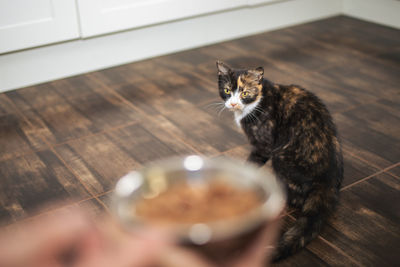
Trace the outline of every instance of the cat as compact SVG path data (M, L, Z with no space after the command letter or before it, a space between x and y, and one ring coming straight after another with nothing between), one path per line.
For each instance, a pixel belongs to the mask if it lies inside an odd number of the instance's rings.
M270 159L274 170L280 180L286 185L288 205L296 210L297 219L294 225L282 233L277 245L274 257L274 262L283 259L304 247L319 234L322 225L334 210L338 201L339 191L343 177L343 161L341 148L337 135L337 131L331 116L326 107L316 95L296 85L282 85L276 84L264 78L264 69L260 67L246 70L233 69L221 61L217 61L219 94L225 103L225 107L233 111L235 120L245 133L251 145L252 150L246 161L262 166Z

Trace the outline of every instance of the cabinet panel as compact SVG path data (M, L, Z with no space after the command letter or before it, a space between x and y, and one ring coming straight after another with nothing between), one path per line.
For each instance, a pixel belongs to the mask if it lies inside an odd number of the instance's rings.
M19 0L0 0L0 53L8 52L51 43L77 38L79 37L79 31L77 19L76 5L74 1L58 0L37 0L33 1Z
M83 38L101 34L149 25L177 19L209 13L237 7L247 5L247 0L203 0L201 1L195 0L102 0L78 0L79 11L82 34Z

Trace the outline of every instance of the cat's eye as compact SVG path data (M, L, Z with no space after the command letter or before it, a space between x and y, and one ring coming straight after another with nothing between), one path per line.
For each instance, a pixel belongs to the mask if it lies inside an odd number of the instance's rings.
M249 92L245 91L243 92L242 92L241 96L243 97L247 97L249 94Z
M231 92L231 90L226 88L224 91L226 95L227 93L229 95Z

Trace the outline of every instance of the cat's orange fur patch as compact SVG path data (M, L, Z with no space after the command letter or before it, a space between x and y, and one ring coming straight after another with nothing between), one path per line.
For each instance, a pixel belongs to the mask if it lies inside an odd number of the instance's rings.
M242 76L239 76L237 82L238 88L241 89L239 88L244 88L244 86L245 86L243 81L242 80Z
M259 100L262 96L261 92L262 90L262 84L258 82L253 78L249 76L246 76L242 75L238 77L237 83L239 90L250 92L248 93L253 96L256 95L256 100ZM253 90L256 88L258 90Z

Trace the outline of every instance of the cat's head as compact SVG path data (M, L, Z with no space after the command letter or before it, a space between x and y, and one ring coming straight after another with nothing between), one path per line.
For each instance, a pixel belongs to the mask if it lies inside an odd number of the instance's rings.
M253 108L260 100L262 96L262 84L264 71L262 67L259 67L255 69L241 70L232 69L226 64L217 60L219 94L224 101L227 108L233 111L243 112L250 111L247 109Z

